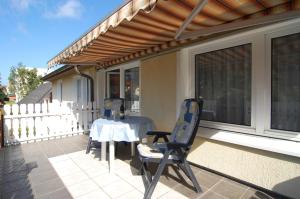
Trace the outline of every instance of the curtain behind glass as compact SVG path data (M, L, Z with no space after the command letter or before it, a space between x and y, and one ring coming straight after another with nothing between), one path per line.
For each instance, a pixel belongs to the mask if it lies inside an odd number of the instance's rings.
M204 101L203 120L213 121L241 125L251 125L251 44L246 44L244 45L238 46L220 50L205 53L196 55L195 59L196 67L196 97L203 97Z
M271 107L271 128L276 129L300 132L300 33L295 34L282 37L272 39L272 84Z
M140 94L139 85L139 69L137 66L136 68L132 68L127 70L125 70L125 109L134 112L139 112L139 98Z

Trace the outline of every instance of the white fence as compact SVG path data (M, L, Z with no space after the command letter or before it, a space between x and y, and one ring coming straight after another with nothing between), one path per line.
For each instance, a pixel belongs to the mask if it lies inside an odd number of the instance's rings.
M30 142L39 140L50 139L57 137L63 137L71 135L84 133L88 132L92 124L93 120L98 119L100 115L99 107L97 107L95 102L91 102L86 105L77 104L69 102L64 103L51 103L37 104L5 105L4 108L4 135L5 145L10 145L25 142Z

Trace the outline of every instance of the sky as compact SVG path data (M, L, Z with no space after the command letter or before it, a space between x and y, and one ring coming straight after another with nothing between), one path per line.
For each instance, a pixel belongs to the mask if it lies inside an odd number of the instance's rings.
M124 0L0 0L0 63L1 83L7 85L9 73L11 66L17 66L20 62L29 67L40 68L47 68L47 62L53 57L97 23L124 3Z

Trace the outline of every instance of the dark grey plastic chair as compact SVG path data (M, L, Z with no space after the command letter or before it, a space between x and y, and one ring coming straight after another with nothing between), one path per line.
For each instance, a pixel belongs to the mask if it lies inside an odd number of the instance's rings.
M192 182L197 192L201 192L201 189L186 159L189 151L190 150L197 132L199 124L203 106L203 100L201 99L197 100L193 99L185 99L181 107L181 111L173 132L171 133L153 131L146 134L149 135L155 135L153 144L138 144L139 157L142 163L141 173L145 175L146 183L147 186L144 195L144 199L150 199L153 192L166 165L169 164L176 164L187 176ZM159 163L158 169L153 177L148 170L148 162L154 162ZM163 138L165 142L163 143L158 143L159 138ZM170 142L167 136L167 134L170 138Z

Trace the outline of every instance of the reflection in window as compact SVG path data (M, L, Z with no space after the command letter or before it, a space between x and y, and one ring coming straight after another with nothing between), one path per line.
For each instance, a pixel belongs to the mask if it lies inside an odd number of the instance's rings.
M109 92L107 97L112 98L119 98L120 96L120 72L119 70L115 70L107 73L108 83L108 90Z
M204 101L203 120L250 126L251 124L251 44L246 44L244 45L218 50L196 55L195 57L196 73L196 97L203 97Z
M300 33L296 33L298 34L294 34L282 37L272 39L272 83L271 106L271 128L275 129L293 131L300 132L300 74Z
M140 96L139 79L139 69L137 66L136 68L132 68L127 70L125 70L125 89L124 87L125 93L125 108L126 110L130 110L132 112L139 112L139 100Z

